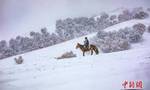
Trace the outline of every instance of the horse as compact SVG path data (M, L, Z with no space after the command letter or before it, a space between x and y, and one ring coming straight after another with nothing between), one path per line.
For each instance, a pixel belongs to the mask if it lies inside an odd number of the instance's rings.
M85 52L91 51L91 55L93 55L93 52L94 50L97 55L99 53L98 48L94 45L90 44L89 47L84 47L86 46L79 44L81 43L77 43L76 48L76 49L81 48L79 49L83 52L83 56L85 56Z

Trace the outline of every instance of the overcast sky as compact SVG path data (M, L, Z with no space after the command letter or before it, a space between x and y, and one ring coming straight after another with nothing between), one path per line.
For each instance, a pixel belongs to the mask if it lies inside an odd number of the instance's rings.
M0 40L4 39L8 40L12 37L19 35L24 35L29 34L30 31L38 31L43 27L48 27L49 31L54 31L55 29L55 22L57 19L69 17L88 16L92 16L98 14L103 11L107 11L106 12L114 10L121 7L130 8L138 7L141 6L146 7L150 7L147 5L150 5L150 0L0 0Z

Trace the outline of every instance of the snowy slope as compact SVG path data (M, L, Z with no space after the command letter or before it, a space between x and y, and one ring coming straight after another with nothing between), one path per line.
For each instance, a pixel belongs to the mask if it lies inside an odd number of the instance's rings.
M36 1L34 0L9 0L1 0L0 5L1 3L1 7L0 11L2 15L1 14L0 20L0 24L4 27L0 27L1 32L0 39L1 40L8 40L11 38L16 36L17 35L27 35L28 37L28 33L32 30L35 31L39 31L41 28L46 27L48 28L49 32L54 32L55 28L55 21L61 18L73 17L88 16L89 16L100 13L100 12L105 11L107 12L112 11L111 13L116 12L123 10L122 7L127 7L131 9L137 7L141 6L142 7L149 7L149 0L115 0L115 2L114 4L114 0L91 0L93 1L82 0L43 0L45 1L41 0ZM120 8L121 6L121 10Z
M14 61L14 57L16 57L16 56L5 59L0 61L0 90L119 90L123 88L122 84L124 80L129 80L127 81L136 80L142 80L143 82L144 90L149 90L150 88L148 85L150 84L150 78L148 77L150 74L150 33L145 33L143 38L143 42L138 43L136 44L132 44L132 48L129 50L119 52L109 53L101 53L98 55L90 56L87 52L86 57L83 57L81 52L80 51L75 49L75 46L77 42L83 43L82 42L82 41L84 37L78 38L56 45L50 47L35 51L27 53L22 55L24 59L24 63L20 65L16 65ZM116 28L123 28L132 23L143 22L141 23L149 24L150 20L146 19L147 20L135 20L122 23L105 29L105 31L116 30L118 29ZM72 51L77 54L76 58L58 60L54 58L58 56L67 51ZM93 37L96 33L87 36L89 37Z
M142 23L147 26L150 25L150 18L146 19L140 20L133 19L135 20L126 21L118 24L111 27L109 27L104 31L117 31L122 28L123 29L126 27L131 27L136 24L138 23Z

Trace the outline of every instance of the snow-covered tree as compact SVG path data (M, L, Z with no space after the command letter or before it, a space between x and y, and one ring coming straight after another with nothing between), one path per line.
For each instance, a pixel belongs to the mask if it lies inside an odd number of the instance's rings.
M143 11L139 11L141 12L136 13L134 17L134 18L139 19L143 19L148 17L149 15L149 14Z
M32 51L33 46L31 45L33 44L32 39L31 39L27 37L23 37L22 40L21 45L22 45L21 49L22 53L25 52Z
M130 45L127 39L126 38L122 38L119 32L114 32L116 31L112 32L108 32L100 31L96 34L98 35L92 39L93 43L99 47L100 47L101 50L105 53L113 52L118 51L129 49Z
M61 36L60 38L57 34L53 33L50 35L50 39L51 45L54 45L59 43L62 42Z
M146 27L144 24L140 23L133 25L133 29L138 32L142 35L143 35L144 31L145 33Z
M111 15L110 17L110 21L111 25L114 25L118 23L118 20L116 15Z
M93 43L99 47L100 47L101 50L106 53L110 52L114 52L119 51L126 50L130 48L130 43L136 43L142 40L142 36L145 30L145 25L140 23L138 24L136 24L132 27L134 28L129 28L127 27L123 29L118 30L120 31L107 32L100 30L102 31L99 31L95 37L91 39L92 43Z
M149 24L148 29L147 27L149 34L150 32L150 26Z
M100 17L100 18L97 19L97 30L103 30L104 28L108 28L107 27L112 25L112 24L109 19L109 15L106 13L102 13Z
M13 51L14 50L8 47L4 50L3 54L4 58L7 57L9 57L15 55L15 52Z
M32 40L32 44L33 50L36 49L43 48L44 46L45 45L41 42L43 42L42 39L42 34L38 32L30 32L30 35Z
M148 17L150 15L145 11L144 10L142 7L136 7L138 8L134 8L132 12L132 16L136 19L143 19Z
M4 53L7 47L7 42L5 40L1 40L3 41L0 41L0 59L4 58L4 56L5 58Z
M57 20L56 23L56 30L57 34L63 39L66 40L74 39L73 38L88 34L89 33L93 32L97 29L95 29L96 27L96 23L94 19L95 18L89 17L91 18L83 17L79 17L77 18L68 18L64 20Z
M98 38L103 39L107 36L108 36L108 33L101 30L101 31L98 32L97 35Z
M65 33L65 25L63 21L61 20L57 20L56 23L56 32L64 41L65 39L64 35Z
M3 41L0 41L0 59L8 57L16 54L13 50L14 49L9 48L7 42L5 40L1 40Z
M150 12L150 8L147 8L147 11Z
M134 28L128 28L122 29L117 32L107 32L101 31L104 29L117 23L133 19L143 19L149 16L148 15L148 14L143 8L139 7L141 8L136 8L132 11L127 10L127 9L122 12L121 14L117 15L110 15L104 12L98 17L97 16L95 20L95 17L85 17L67 18L61 21L61 19L56 21L56 29L55 33L49 33L47 30L47 28L43 28L42 27L41 32L37 32L31 31L30 33L30 37L26 37L18 36L15 38L10 40L9 42L9 46L8 46L6 41L1 41L0 44L0 58L4 57L18 54L34 50L46 47L57 44L58 43L72 39L76 37L78 37L89 34L93 32L95 32L99 31L96 37L97 39L98 40L94 40L99 47L105 52L110 52L122 50L127 49L128 45L128 42L139 42L142 38L142 36L145 30L145 25L141 24L137 24L132 27Z
M43 28L42 27L41 32L44 37L48 37L49 35L49 31L48 33L47 28Z
M9 42L9 47L14 50L15 53L18 53L19 51L18 47L18 43L17 40L13 39L10 39Z
M111 19L112 21L118 18L117 17L116 15L111 15L110 17L110 21Z
M5 40L1 40L3 41L0 41L0 52L2 52L6 49L5 48L9 47L7 46L7 42Z
M137 43L137 42L141 41L142 37L142 35L134 30L132 32L131 30L128 37L129 41L129 42L133 43Z
M51 38L50 39L50 34L47 30L47 28L42 28L41 31L41 42L43 45L43 47L46 47L52 45Z
M123 11L123 13L118 16L118 18L119 22L123 22L129 20L130 20L134 17L132 17L132 13L127 9Z

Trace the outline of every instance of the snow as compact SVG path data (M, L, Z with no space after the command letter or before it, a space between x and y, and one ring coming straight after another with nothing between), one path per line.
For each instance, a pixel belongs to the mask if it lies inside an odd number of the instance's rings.
M116 25L114 25L111 27L106 28L104 31L108 31L106 32L111 31L117 31L121 29L121 28L124 29L126 27L131 27L136 24L141 23L147 26L150 25L150 21L149 23L150 19L150 18L148 18L146 19L141 20L139 19L140 20L135 19L128 21L123 22Z
M143 41L136 44L132 44L131 49L123 51L111 53L101 53L97 55L90 56L88 52L84 58L81 52L79 49L75 49L76 42L82 43L84 37L78 38L56 45L46 48L39 50L34 51L27 53L21 55L24 60L24 64L18 65L14 62L14 58L20 56L20 55L7 58L0 61L0 90L61 90L114 90L118 90L123 89L122 83L126 80L130 81L132 80L136 81L137 80L142 80L143 84L143 90L149 90L150 88L149 84L150 82L149 74L150 76L150 47L149 49L150 43L150 33L146 32L143 37ZM105 29L105 31L116 30L124 27L129 26L134 23L141 22L149 24L149 18L144 20L135 20L124 22L114 26ZM54 59L67 51L73 51L78 57L67 59L59 59L61 60ZM88 38L93 37L96 33L90 34L92 35L88 35L87 34Z
M118 16L120 14L125 10L128 8L121 7L110 11L105 12L101 12L99 15L95 15L94 18L96 20L101 17L101 16L103 13L107 13L109 16L114 15Z
M46 27L48 28L49 32L54 32L55 28L55 21L61 18L74 17L85 16L91 16L91 15L99 13L103 11L111 11L117 8L118 8L115 12L118 10L120 11L120 6L121 8L124 7L133 8L141 6L147 8L145 7L149 7L149 1L147 0L132 0L132 4L130 0L119 0L115 1L115 5L111 3L114 3L114 0L94 0L90 1L84 0L52 0L40 0L36 1L32 0L23 0L19 1L13 0L7 0L3 1L1 0L2 7L1 8L3 9L0 9L2 15L1 15L0 19L2 19L1 22L3 26L3 29L1 26L0 29L2 33L0 36L0 40L9 40L9 39L17 36L18 35L22 36L23 35L29 36L28 34L31 30L36 31L40 31L41 28Z

